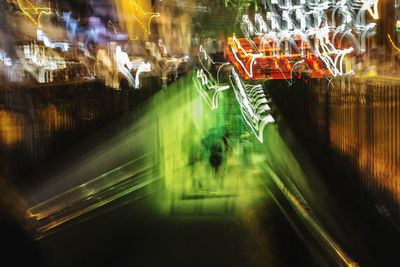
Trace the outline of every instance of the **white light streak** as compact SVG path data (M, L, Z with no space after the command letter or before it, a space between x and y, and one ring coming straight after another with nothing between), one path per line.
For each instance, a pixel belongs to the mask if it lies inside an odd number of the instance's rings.
M233 68L232 70L230 80L237 99L240 106L240 109L244 119L250 128L253 133L257 138L261 142L263 142L263 130L267 124L275 122L274 118L269 113L271 109L265 96L263 89L261 85L247 85L243 83L239 76Z
M221 83L220 73L223 68L229 66L231 63L222 63L214 62L209 56L202 46L200 46L199 60L201 67L196 73L196 77L201 81L202 88L205 88L199 90L202 95L211 106L212 109L214 110L218 108L218 102L219 96L221 92L229 89L231 86ZM207 62L212 66L210 67L219 66L216 74L216 80L213 76L207 67L206 68L207 63ZM212 95L210 98L208 94L210 91Z

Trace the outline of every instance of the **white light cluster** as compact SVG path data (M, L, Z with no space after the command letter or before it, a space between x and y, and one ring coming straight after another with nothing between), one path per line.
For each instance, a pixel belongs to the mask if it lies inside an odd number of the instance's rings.
M242 16L241 28L245 36L251 41L252 37L257 36L261 38L261 50L266 49L270 51L278 58L281 52L289 53L289 50L295 52L300 52L304 58L305 56L303 47L308 46L313 56L317 57L321 59L334 77L353 73L349 72L345 73L343 69L343 57L355 50L358 52L364 52L366 48L366 39L370 33L374 30L376 23L368 23L366 18L367 14L374 19L378 19L378 0L298 0L273 0L264 2L266 14L256 13L253 20L247 15Z
M67 42L57 42L53 41L45 34L41 28L38 28L37 31L37 38L40 42L41 40L45 46L49 48L56 49L56 48L61 49L62 52L67 52L69 49L69 43Z
M271 109L266 98L262 85L255 85L245 84L233 68L229 68L231 63L224 63L214 62L209 56L202 46L200 46L199 61L201 68L197 70L196 77L200 82L202 86L197 88L201 94L214 110L218 108L218 102L220 93L231 88L232 88L234 92L244 119L257 139L261 142L263 142L263 130L266 125L275 121L270 113ZM225 81L223 78L222 73L228 74L229 76ZM214 78L211 68L216 70L216 78Z
M140 78L141 74L147 72L151 72L151 63L149 62L140 62L136 69L130 58L128 54L122 50L121 46L117 46L116 48L115 55L116 64L119 72L125 77L129 84L132 88L139 89L140 87ZM136 73L134 78L131 72L133 71L131 70L136 70Z
M3 62L5 66L9 67L12 66L12 59L10 57L9 58L5 52L0 50L0 62Z
M22 65L27 72L31 73L32 77L39 83L45 83L53 81L53 75L54 71L59 70L66 69L67 65L65 60L62 56L52 50L47 54L45 49L41 49L37 44L33 44L29 45L23 45L23 55L20 56L21 60L20 61Z

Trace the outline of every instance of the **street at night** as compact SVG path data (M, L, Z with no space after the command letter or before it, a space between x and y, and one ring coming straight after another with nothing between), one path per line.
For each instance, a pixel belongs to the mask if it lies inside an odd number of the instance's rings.
M13 0L1 2L0 65L0 233L3 239L0 266L255 266L277 266L400 266L400 226L400 13L397 1L218 0L110 0L104 1Z

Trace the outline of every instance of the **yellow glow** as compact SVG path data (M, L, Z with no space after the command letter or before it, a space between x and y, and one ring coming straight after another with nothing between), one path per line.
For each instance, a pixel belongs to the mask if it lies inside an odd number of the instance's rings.
M398 177L400 177L400 168L396 163L396 155L391 155L387 148L391 143L391 139L386 131L387 125L392 125L397 122L392 117L389 121L383 122L385 117L382 112L374 127L369 130L375 136L383 136L371 143L366 142L366 134L361 138L355 129L360 128L366 131L365 126L358 121L355 116L356 108L349 107L332 111L333 120L331 120L330 129L330 139L333 147L357 164L363 176L367 178L364 183L367 184L371 183L375 184L373 193L383 191L388 192L395 202L400 202L400 187L398 183ZM344 121L341 114L346 114L354 119L350 121Z
M22 13L28 17L36 26L41 27L40 20L43 15L48 15L52 14L51 9L48 7L37 7L32 4L29 0L15 0Z
M136 0L130 0L130 7L134 18L139 24L147 34L151 34L151 32L150 25L153 18L160 17L160 13L147 12L143 11L143 10Z
M1 126L0 133L0 137L4 145L8 146L12 146L16 144L23 139L22 132L23 134L22 123L22 118L17 114L12 112L0 111L0 120Z
M400 52L400 48L395 45L390 35L391 34L387 34L387 39L388 37L389 42L396 51Z
M130 1L122 0L116 0L115 2L119 16L125 25L126 31L128 32L128 36L132 39L143 38L149 37L147 36L151 34L151 23L154 18L160 17L159 13L144 11L147 10L152 10L151 1L147 0L128 0Z

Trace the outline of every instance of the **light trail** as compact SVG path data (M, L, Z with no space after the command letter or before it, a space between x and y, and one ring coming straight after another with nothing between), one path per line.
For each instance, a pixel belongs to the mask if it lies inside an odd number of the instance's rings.
M271 109L269 106L261 85L245 85L239 77L239 76L233 68L230 79L230 80L240 107L243 117L253 133L262 144L263 140L263 134L264 128L267 124L275 122L274 118L269 113Z
M324 228L318 220L312 210L312 209L295 186L289 179L289 185L286 185L272 169L266 161L264 167L268 175L286 198L297 214L310 230L312 234L314 234L319 237L323 244L325 244L328 249L339 265L340 266L356 267L359 266L340 246L329 234ZM275 200L280 207L281 206L278 200L274 197Z
M149 35L151 34L151 28L150 30L151 23L154 18L156 18L160 17L160 13L151 12L147 12L142 9L137 0L129 0L130 10L131 8L131 14L132 16L144 31L146 33Z
M300 51L304 54L302 44L312 44L309 48L312 56L324 63L324 68L328 69L331 75L335 77L352 74L352 70L343 73L343 57L351 53L356 48L363 52L365 51L367 34L375 28L375 23L366 23L365 12L369 13L373 19L377 20L379 18L378 5L378 0L355 0L347 2L343 1L324 1L316 3L309 1L298 1L287 0L283 5L281 1L267 2L268 6L266 18L267 23L259 12L254 15L255 27L247 14L243 15L241 25L242 31L250 44L254 44L253 37L262 37L263 40L273 40L269 50L259 49L265 56L269 56L272 51L278 61L285 55L289 56L293 53L281 49L277 50L281 45L292 46L294 50ZM254 56L246 51L239 51L250 63L244 67L242 62L237 57L235 51L233 59L241 65L246 78L253 79ZM344 37L353 42L353 47L341 47L342 41ZM283 73L290 73L289 70L282 69ZM237 44L237 49L241 50L241 46ZM339 46L336 38L340 38ZM332 13L329 20L328 13ZM300 45L295 40L300 40ZM288 75L283 75L286 79ZM295 60L300 61L301 58ZM293 65L293 61L289 64Z
M22 13L32 21L36 26L41 27L41 25L40 20L43 15L51 15L52 13L51 9L47 7L37 7L33 5L31 1L27 0L14 0L20 9Z
M199 87L196 81L195 84L200 93L205 99L206 101L211 107L214 110L218 108L218 102L219 96L222 91L229 90L230 86L225 84L221 84L221 79L220 75L220 71L231 64L227 62L223 63L214 62L201 45L200 48L200 52L198 57L200 62L201 68L196 71L196 78L200 80L201 84ZM212 67L218 66L218 70L216 74L216 80L205 65L207 60ZM207 94L211 91L212 97ZM205 86L205 90L203 89Z
M36 226L38 238L42 238L51 233L59 227L64 224L110 203L124 196L146 187L162 179L157 172L158 164L153 161L155 151L128 162L100 176L40 203L28 209L27 214L28 218L33 219Z
M398 52L400 52L400 48L395 45L390 35L391 34L387 34L387 39L388 37L389 42L394 49Z
M135 89L139 89L140 87L140 75L143 73L147 72L151 72L151 64L150 62L146 63L147 62L141 62L139 66L136 71L135 78Z

